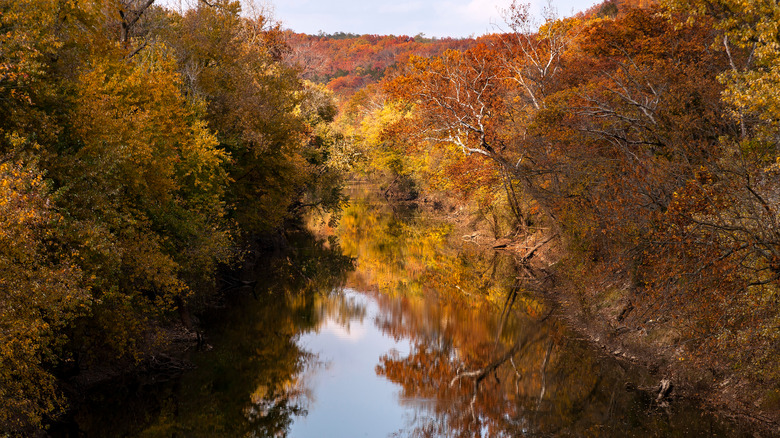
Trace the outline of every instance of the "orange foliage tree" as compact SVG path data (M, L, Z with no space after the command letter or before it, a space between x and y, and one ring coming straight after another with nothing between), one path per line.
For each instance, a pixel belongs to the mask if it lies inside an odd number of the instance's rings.
M778 265L775 150L767 135L774 130L773 97L750 103L738 93L747 89L743 78L762 76L762 84L774 79L766 63L773 59L768 46L760 49L765 62L752 73L736 73L753 54L745 41L760 28L737 26L733 20L717 24L712 17L700 14L695 20L659 7L640 9L620 6L619 13L583 16L565 20L547 19L536 33L528 25L527 9L516 3L506 12L511 32L488 38L467 50L428 59L414 58L384 87L391 98L413 107L413 118L396 131L428 151L435 146L450 153L459 151L488 158L483 164L511 177L527 207L522 216L532 223L534 210L559 232L570 249L583 257L585 265L603 268L592 272L623 276L630 284L625 299L640 304L628 323L642 326L661 315L674 319L688 345L699 345L710 359L744 341L751 347L730 355L729 362L742 364L755 376L777 376L776 356L779 272ZM721 26L733 43L715 51L711 44L722 39Z

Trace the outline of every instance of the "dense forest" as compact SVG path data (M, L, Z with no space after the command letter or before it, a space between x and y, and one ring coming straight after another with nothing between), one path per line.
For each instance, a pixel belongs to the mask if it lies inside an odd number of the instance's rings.
M238 262L257 236L279 233L305 209L337 207L341 199L338 176L328 164L329 131L324 128L337 110L329 90L301 80L297 70L282 62L288 50L282 31L258 10L229 1L205 2L182 13L154 6L152 1L101 1L17 0L0 4L0 298L0 430L23 433L60 413L65 405L57 380L89 369L118 367L139 362L166 341L166 328L179 321L190 326L191 315L216 292L215 275L219 267Z
M387 72L398 66L406 63L411 55L427 57L439 55L448 50L464 50L474 43L474 39L427 39L420 35L414 37L400 36L359 35L339 33L331 35L321 35L313 36L286 31L286 38L291 50L287 57L288 63L301 68L301 77L319 83L326 84L329 89L341 96L349 95L384 78Z
M61 382L88 369L133 367L170 340L170 326L195 331L191 318L220 293L216 283L220 271L241 264L262 236L281 236L311 210L337 213L344 199L340 186L346 173L380 175L388 193L412 200L419 192L439 192L490 219L497 238L512 235L561 248L560 257L542 268L523 265L529 284L553 277L588 306L615 306L615 328L650 334L648 341L673 346L679 359L716 375L732 374L766 390L759 402L776 411L780 402L780 183L780 80L779 9L775 4L732 0L669 0L661 5L608 1L574 17L560 18L549 8L540 23L517 1L504 12L504 30L476 39L428 39L423 37L338 34L309 36L284 30L260 7L226 0L204 1L181 12L157 6L153 0L14 0L0 4L0 430L12 435L28 433L56 417L68 406Z
M699 373L699 380L748 383L743 393L756 407L777 413L780 396L780 277L778 151L778 7L752 2L674 0L663 3L606 2L573 17L559 18L551 7L537 23L528 6L515 2L504 14L506 31L478 38L464 49L446 50L437 56L412 56L389 69L380 84L366 86L346 98L337 121L351 148L351 157L369 171L385 173L387 193L411 200L421 192L441 191L489 219L496 238L511 236L530 243L519 267L528 289L539 287L575 299L582 313L605 316L609 337L628 336ZM557 248L546 263L530 266L546 245Z

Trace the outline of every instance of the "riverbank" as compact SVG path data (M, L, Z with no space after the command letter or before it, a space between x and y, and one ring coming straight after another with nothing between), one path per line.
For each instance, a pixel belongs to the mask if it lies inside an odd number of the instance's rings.
M228 295L218 311L201 313L198 325L212 349L197 353L195 337L189 343L193 368L170 380L166 372L137 376L97 387L74 416L69 430L55 436L144 436L153 431L161 436L223 432L221 436L238 436L242 425L263 431L257 435L270 436L293 424L302 416L300 407L316 418L322 395L317 375L327 380L332 373L331 361L354 365L354 357L341 351L322 355L300 336L334 334L338 345L352 345L372 330L403 344L406 354L393 346L376 364L378 353L372 350L360 370L375 379L378 370L404 390L402 406L417 406L415 417L434 421L409 426L411 430L425 431L428 425L443 421L463 434L447 432L440 436L476 436L478 430L505 431L504 437L534 432L546 436L588 436L597 430L600 436L710 436L751 437L756 427L742 427L740 422L724 421L699 408L699 402L678 392L677 382L658 400L657 387L666 375L658 368L653 375L627 358L594 347L584 328L574 331L563 306L551 291L565 287L551 272L562 267L558 242L549 238L497 240L488 225L464 208L448 205L445 198L392 205L358 196L345 210L337 230L322 222L326 236L291 236L288 249L269 259L260 260L235 279L255 286ZM380 303L381 317L352 305L337 291L345 288ZM513 312L498 313L508 291L520 292ZM518 291L516 277L537 274L537 283L527 279L524 291ZM367 391L368 399L359 406L373 405L375 392ZM342 402L332 402L343 414L352 415ZM487 369L491 379L474 378ZM382 408L378 418L388 419L387 410ZM280 422L275 413L281 413L287 420Z
M658 383L654 387L632 388L646 391L656 398L662 408L675 399L691 400L720 417L730 419L755 430L755 436L780 436L780 391L773 391L760 382L750 381L724 366L723 361L707 360L705 355L691 353L680 336L678 324L671 318L647 318L637 311L631 299L632 293L629 273L619 269L611 269L593 262L583 262L567 251L561 239L548 229L527 235L495 236L491 226L465 206L446 205L446 201L432 196L420 198L418 205L452 224L454 237L483 248L512 253L521 267L518 277L525 279L526 287L548 300L569 327L603 353L625 363L645 367Z
M766 388L760 383L750 381L701 358L694 358L678 340L675 322L667 319L651 320L646 324L638 325L628 323L622 317L632 305L629 300L612 298L620 291L622 279L618 277L606 279L599 284L577 284L569 278L557 274L557 285L544 294L558 306L560 315L566 320L570 327L606 354L624 362L646 367L659 383L653 388L645 388L657 395L663 390L665 381L671 383L671 390L662 398L667 399L683 398L696 401L705 409L721 417L731 419L756 430L755 436L780 436L780 411L771 407L775 400L768 400Z

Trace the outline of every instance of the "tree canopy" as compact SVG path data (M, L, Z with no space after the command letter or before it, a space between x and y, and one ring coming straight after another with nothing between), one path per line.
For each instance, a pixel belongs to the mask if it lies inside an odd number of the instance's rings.
M338 173L327 163L333 135L325 126L333 119L334 96L300 80L299 71L286 60L291 51L279 26L252 4L222 0L201 3L181 13L157 6L151 0L91 0L77 3L54 0L13 0L0 6L0 248L0 430L23 434L55 415L65 406L55 378L92 366L139 361L163 336L159 329L180 314L186 314L216 291L215 275L219 266L239 258L244 245L260 234L277 232L307 208L336 208L341 201Z
M385 121L369 148L361 135L356 143L373 161L386 159L388 146L402 154L406 173L421 186L465 194L486 209L486 201L506 204L513 213L516 229L527 235L557 236L569 255L555 270L561 275L578 276L583 295L598 294L598 285L608 277L627 285L621 293L634 311L622 324L651 331L659 319L672 321L682 349L701 362L726 367L763 382L778 382L778 290L777 256L777 187L778 134L775 85L777 37L773 7L742 2L669 1L663 4L606 3L574 17L559 19L549 10L542 23L534 23L526 6L516 2L505 11L507 32L481 38L466 49L446 51L435 57L412 57L385 80L373 100L384 108L365 113L368 120ZM402 109L404 116L389 120L383 113ZM489 191L506 195L485 197Z

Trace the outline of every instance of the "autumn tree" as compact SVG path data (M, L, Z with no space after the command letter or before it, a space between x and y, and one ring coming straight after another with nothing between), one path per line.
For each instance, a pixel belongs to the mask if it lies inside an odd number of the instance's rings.
M503 107L501 89L502 75L501 66L491 57L487 47L483 45L465 52L449 51L437 58L411 58L409 64L409 74L397 78L389 84L388 91L394 96L419 105L420 125L425 126L423 139L454 144L466 153L476 153L502 164L508 162L500 152L502 148L502 139L495 128Z
M772 35L760 35L773 11L759 8L762 13L736 18L737 4L701 4L693 20L684 14L694 3L677 2L671 10L656 7L637 9L622 6L616 14L561 20L547 19L536 32L529 27L528 9L514 3L507 13L511 31L463 52L448 52L434 59L412 58L405 70L385 86L390 97L411 107L413 118L397 125L429 155L431 150L464 152L489 159L483 163L509 175L518 186L525 213L535 211L558 230L569 249L600 269L595 275L620 275L631 285L625 298L641 304L630 321L641 325L653 315L671 317L685 338L711 358L747 339L751 347L730 358L749 365L754 377L776 375L776 367L770 366L775 337L770 329L777 316L775 221L776 129L772 98L763 87L773 83Z
M548 5L543 10L543 23L538 25L531 12L531 5L514 1L503 11L504 19L509 31L499 34L495 44L499 49L498 55L507 70L507 78L518 86L520 94L525 102L535 110L543 108L545 104L544 100L555 84L557 75L561 72L562 57L574 38L576 20L560 20L554 7Z
M462 52L450 51L436 58L411 58L406 72L387 84L392 97L414 104L420 133L418 140L440 145L454 145L466 154L477 154L488 159L500 174L507 201L521 228L526 231L534 219L532 211L538 212L537 219L545 218L555 227L554 213L541 200L542 191L555 165L543 162L548 154L539 155L527 131L536 113L546 107L545 100L555 89L557 76L562 74L562 57L578 26L577 20L555 20L552 13L538 32L533 32L529 7L515 2L505 14L511 32L486 37L478 44Z
M777 48L778 36L774 30L780 11L775 4L750 1L733 1L729 0L712 2L670 0L665 2L671 13L678 13L688 17L692 20L707 22L714 19L715 27L721 32L710 41L728 57L729 65L720 75L720 79L727 87L724 93L724 99L730 104L733 117L741 123L742 137L750 137L762 143L762 146L771 150L770 154L776 154L777 133L780 116L780 103L775 92L780 80L777 67L780 54Z
M73 238L82 245L82 252L96 282L93 289L104 310L113 309L106 314L98 313L113 330L101 330L112 338L105 340L104 348L125 345L133 351L140 335L135 314L121 315L130 308L147 313L164 312L179 306L199 279L212 277L220 261L227 261L230 236L223 220L226 174L223 168L228 156L217 148L216 139L195 116L200 109L187 102L180 92L176 65L169 56L151 51L135 57L139 64L129 65L123 60L109 61L98 60L80 76L77 91L79 98L69 118L73 123L70 133L80 145L60 155L54 168L62 182L62 200L69 205L68 214L73 221ZM129 321L126 335L114 320ZM103 188L99 193L94 193L94 186Z
M770 30L776 20L777 8L771 5L733 2L665 2L669 9L666 15L714 29L704 40L721 59L715 75L724 88L716 88L721 97L718 115L734 127L714 141L711 154L699 169L692 170L672 197L648 260L651 268L643 279L665 293L653 294L655 306L684 313L688 330L708 349L722 352L720 358L739 365L757 379L777 378L775 332L768 328L775 324L778 312L776 301L778 276L774 261L778 250L775 239L777 215L774 177L776 173L777 141L777 117L775 93L771 92L776 83L776 35Z
M577 49L564 57L555 90L529 127L533 141L527 143L536 163L545 163L553 170L545 191L547 203L560 219L571 248L583 249L591 260L620 272L629 265L634 294L629 295L639 309L630 320L642 325L649 315L671 317L686 340L711 361L741 341L751 345L728 359L748 365L753 377L777 375L772 365L774 335L767 331L778 311L772 301L777 278L773 269L775 212L772 201L774 165L762 133L769 126L749 111L733 107L733 90L725 78L733 74L733 67L750 55L736 47L712 50L711 43L723 41L710 17L687 20L679 15L628 9L613 19L596 19L586 25L572 44Z
M346 98L366 86L377 82L398 65L404 63L410 55L429 56L440 54L449 49L461 50L473 44L474 39L455 39L451 38L433 39L421 39L408 36L378 35L359 35L342 33L314 35L307 35L287 32L286 36L290 49L289 55L285 57L285 62L301 69L302 78L327 85L331 89Z
M312 153L310 138L318 128L312 124L327 123L333 116L324 114L324 118L302 118L301 106L311 105L305 99L317 99L316 94L305 92L297 71L282 62L288 51L280 26L259 13L242 18L240 3L224 1L209 5L203 4L186 12L176 26L181 32L169 35L170 43L175 50L187 91L205 101L208 126L217 133L220 148L232 156L227 170L232 181L227 200L232 215L246 231L266 232L277 227L295 211L308 187L312 187L322 169Z
M0 290L0 429L11 433L26 430L29 425L39 423L45 416L62 411L64 400L48 367L60 364L64 339L62 329L77 316L83 314L89 301L89 289L83 271L79 265L79 251L66 247L61 225L64 219L54 208L51 190L35 164L15 161L3 161L0 166Z
M2 183L0 269L0 363L0 427L12 433L31 430L55 415L64 404L57 388L57 373L76 374L95 364L118 368L138 362L164 340L159 329L180 318L187 329L196 330L186 317L193 305L205 303L216 292L215 279L218 266L235 260L240 239L280 230L307 208L340 204L339 174L326 164L334 136L326 128L336 112L331 93L299 82L296 71L281 62L287 49L280 29L257 9L242 9L238 2L206 2L181 14L156 6L153 1L89 1L78 4L40 0L19 0L0 4L0 179Z

